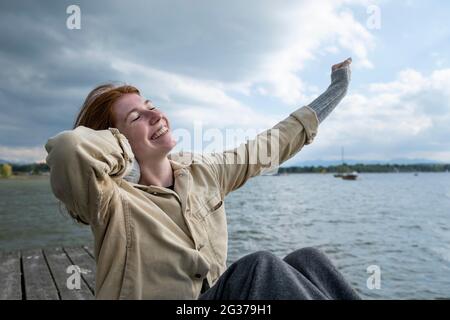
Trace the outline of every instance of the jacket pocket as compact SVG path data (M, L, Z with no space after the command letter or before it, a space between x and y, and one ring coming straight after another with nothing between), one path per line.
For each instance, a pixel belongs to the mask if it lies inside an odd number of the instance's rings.
M215 194L208 198L204 201L202 207L195 212L195 217L205 230L208 241L216 260L220 266L225 266L227 255L227 242L228 238L226 214L225 209L224 202L219 194Z
M193 213L195 217L199 220L203 220L204 219L211 214L215 213L216 211L222 207L223 207L223 201L220 196L221 195L216 194L211 197L206 199L201 199L199 204L197 208Z

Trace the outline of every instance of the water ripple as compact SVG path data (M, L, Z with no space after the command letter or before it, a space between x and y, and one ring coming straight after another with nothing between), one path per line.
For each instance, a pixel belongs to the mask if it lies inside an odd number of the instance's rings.
M448 177L444 174L422 174L417 177L405 174L364 174L365 180L345 184L329 175L291 175L280 177L258 177L249 181L239 192L241 197L252 190L252 201L258 204L259 212L248 212L249 218L246 225L265 234L265 240L260 234L258 242L239 248L243 244L233 242L230 235L230 247L237 253L252 249L270 249L279 254L286 254L295 248L314 246L325 252L362 296L369 299L424 299L450 297L450 286L448 274L450 267L450 249L445 246L450 240L450 201L442 201L442 197L449 197L450 193L440 194L434 190L448 190ZM377 265L381 267L383 283L381 290L367 290L366 283L368 275L366 270L369 265ZM267 203L266 194L273 190L284 190L271 203ZM229 214L230 226L243 221ZM233 202L234 193L229 196L229 202ZM243 214L236 210L234 214Z
M336 266L365 299L450 299L450 203L449 174L421 174L417 177L407 174L364 174L361 180L348 183L334 178L330 175L309 174L272 177L257 177L250 180L241 188L227 196L226 203L229 237L228 264L256 250L268 250L282 257L296 249L311 246L316 247L326 253ZM0 247L5 250L62 245L77 245L93 241L90 230L75 224L68 218L61 215L47 180L37 181L0 181ZM371 265L379 266L382 273L382 288L378 290L369 290L366 285L368 274L366 268Z

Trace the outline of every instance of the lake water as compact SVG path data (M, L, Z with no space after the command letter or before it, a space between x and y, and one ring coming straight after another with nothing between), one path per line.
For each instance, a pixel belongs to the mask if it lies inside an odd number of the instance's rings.
M358 181L345 181L328 174L307 174L280 176L263 176L254 178L241 188L228 196L225 203L229 226L229 264L248 253L260 250L268 250L281 257L298 248L313 246L323 250L362 296L367 299L431 299L450 298L450 173L421 173L417 176L403 174L361 174ZM65 245L81 245L92 241L89 227L78 226L60 211L51 191L48 178L32 180L0 180L0 250L8 250ZM368 289L367 280L370 275L366 269L373 265L378 266L381 273L380 289Z

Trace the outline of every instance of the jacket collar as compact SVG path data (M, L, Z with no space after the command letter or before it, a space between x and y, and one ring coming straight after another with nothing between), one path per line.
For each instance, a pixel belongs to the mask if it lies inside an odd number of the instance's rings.
M178 170L188 168L193 162L194 153L180 151L176 153L172 153L168 155L169 161L171 162L174 172Z
M185 171L194 161L193 159L194 155L193 153L183 152L181 151L176 153L172 153L168 155L168 158L171 164L173 171L175 175L180 172ZM131 185L140 189L144 189L146 190L150 188L155 188L155 186L152 186L142 185L138 183L132 183L130 182Z

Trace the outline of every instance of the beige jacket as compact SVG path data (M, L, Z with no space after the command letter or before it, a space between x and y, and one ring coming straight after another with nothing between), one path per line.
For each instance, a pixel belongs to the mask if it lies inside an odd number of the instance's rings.
M46 160L51 170L51 186L55 196L84 221L90 224L95 239L96 275L96 299L198 299L205 276L211 287L226 269L228 235L224 199L228 193L242 186L249 178L259 175L264 167L263 163L249 161L255 146L260 147L267 142L269 135L261 133L253 140L248 141L237 148L214 154L170 154L169 159L175 175L174 191L168 188L130 183L123 178L130 168L134 156L127 140L116 128L97 131L81 126L73 130L62 132L49 139L45 147L48 153ZM315 112L308 107L302 107L264 133L271 133L275 129L279 130L279 164L294 156L303 146L312 142L317 133L318 121ZM241 161L228 162L229 156L236 156Z

